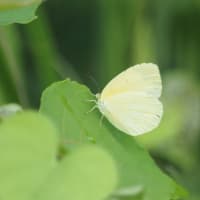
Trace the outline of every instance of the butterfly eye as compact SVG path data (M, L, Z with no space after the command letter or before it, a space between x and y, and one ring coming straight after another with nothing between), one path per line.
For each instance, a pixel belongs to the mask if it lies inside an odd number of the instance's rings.
M97 99L100 99L100 95L101 97L100 93L98 93L95 95Z

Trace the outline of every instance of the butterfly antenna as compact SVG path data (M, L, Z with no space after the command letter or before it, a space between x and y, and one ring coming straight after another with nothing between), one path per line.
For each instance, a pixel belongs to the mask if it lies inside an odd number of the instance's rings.
M88 75L89 78L94 85L95 85L98 92L100 91L99 83L98 82L92 75Z
M88 114L93 111L99 106L95 105L86 113Z

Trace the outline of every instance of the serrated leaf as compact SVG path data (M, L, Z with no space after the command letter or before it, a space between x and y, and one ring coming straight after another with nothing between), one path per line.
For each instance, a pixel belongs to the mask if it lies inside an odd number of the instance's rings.
M169 200L176 190L176 185L170 178L163 174L153 161L147 152L137 144L134 138L123 133L116 129L105 119L100 123L101 114L97 110L89 113L87 112L95 105L87 100L94 100L94 96L86 87L75 82L71 82L70 80L65 80L67 81L58 82L52 85L44 91L41 102L40 112L46 114L55 124L60 133L60 140L65 143L66 148L69 150L76 148L81 144L90 143L94 143L101 146L111 153L117 164L119 176L120 176L118 190L122 188L127 188L140 186L144 188L144 199L153 200Z
M57 136L55 132L55 129L51 123L45 117L40 114L29 112L23 112L16 115L6 119L0 125L0 199L5 200L25 200L30 199L31 195L38 190L40 186L46 179L50 171L54 168L56 163L57 145Z
M41 0L2 0L0 3L0 25L6 25L14 23L21 23L23 24L28 23L35 19L36 18L35 13L37 9L41 3Z
M106 198L115 188L117 184L117 174L115 164L110 155L102 149L92 145L79 148L64 158L59 165L53 172L47 180L39 195L35 200L54 200L58 199L85 200L101 200Z

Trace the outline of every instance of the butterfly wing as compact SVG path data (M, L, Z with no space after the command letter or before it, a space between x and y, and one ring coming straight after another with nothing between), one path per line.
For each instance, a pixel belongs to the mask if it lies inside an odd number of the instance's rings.
M129 68L120 74L112 80L108 84L103 91L99 99L101 107L100 109L103 114L107 117L109 121L119 129L131 135L137 135L145 133L150 131L156 127L159 123L161 119L163 111L162 105L158 98L160 97L162 88L161 80L159 70L157 65L151 64L142 64Z
M106 99L113 96L121 93L132 92L136 93L139 92L159 98L161 94L162 87L160 75L159 70L157 65L150 63L146 63L142 64L139 64L129 68L118 75L108 83L101 93L101 99Z

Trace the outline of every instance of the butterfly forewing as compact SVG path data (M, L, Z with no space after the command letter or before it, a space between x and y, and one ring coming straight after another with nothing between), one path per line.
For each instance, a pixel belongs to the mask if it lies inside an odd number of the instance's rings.
M143 64L139 64L129 68L118 75L108 83L101 93L101 99L104 100L115 95L122 93L130 92L131 91L135 93L137 92L141 93L145 93L145 94L154 96L158 98L160 97L162 88L161 80L159 70L157 65L150 63L145 63Z

